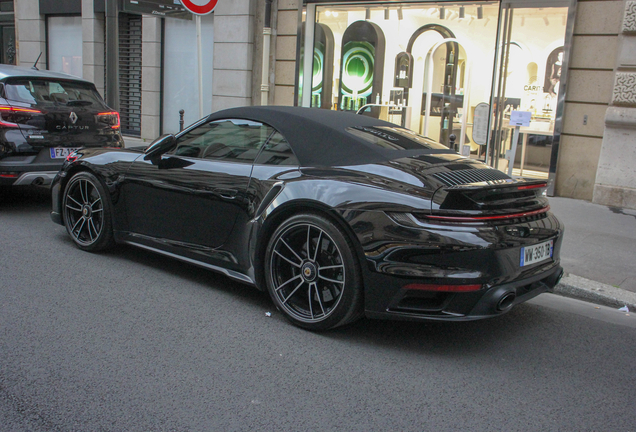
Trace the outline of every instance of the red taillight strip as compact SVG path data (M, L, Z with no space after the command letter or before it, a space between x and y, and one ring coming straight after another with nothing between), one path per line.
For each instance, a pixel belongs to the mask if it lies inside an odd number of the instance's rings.
M0 106L0 110L5 111L21 112L34 113L41 113L41 111L32 109L22 108L7 106Z
M543 183L539 184L533 185L520 186L516 189L521 190L534 189L539 188L543 188L547 187L547 183Z
M117 120L117 124L110 127L113 129L121 128L120 127L120 116L118 112L114 111L112 112L108 112L98 113L97 116L101 116L112 115L116 116Z
M429 215L425 216L426 218L444 221L453 222L477 222L493 220L511 219L532 216L545 213L551 208L547 206L541 209L533 211L502 215L489 216L469 217L440 216L435 216Z
M483 286L479 284L467 285L449 285L427 284L410 284L403 287L404 289L411 290L433 291L440 292L470 292L480 290Z

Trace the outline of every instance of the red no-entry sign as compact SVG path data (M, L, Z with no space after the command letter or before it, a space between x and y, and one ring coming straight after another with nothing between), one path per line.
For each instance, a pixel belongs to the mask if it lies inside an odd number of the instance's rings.
M194 14L201 15L206 15L212 12L217 4L218 0L181 0L182 5L189 11Z

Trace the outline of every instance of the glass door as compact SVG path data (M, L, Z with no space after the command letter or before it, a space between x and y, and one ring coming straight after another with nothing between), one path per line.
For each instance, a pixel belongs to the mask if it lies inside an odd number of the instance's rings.
M573 19L569 14L568 1L528 2L510 0L502 3L498 52L497 76L493 90L492 117L493 128L488 149L489 163L496 168L516 176L549 179L552 165L556 166L556 158L561 129L560 121L564 102L564 88L567 66L566 30ZM512 111L525 112L530 118L529 125L519 127L519 133L515 135L515 127L509 123Z

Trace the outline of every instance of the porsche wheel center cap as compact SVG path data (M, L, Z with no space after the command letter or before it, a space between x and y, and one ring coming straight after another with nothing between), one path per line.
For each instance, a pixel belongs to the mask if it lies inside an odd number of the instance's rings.
M82 214L83 216L89 218L91 214L91 210L90 206L86 205L82 207Z
M318 273L315 264L314 264L310 262L306 262L301 268L302 275L305 280L305 281L310 282L314 281L316 278Z

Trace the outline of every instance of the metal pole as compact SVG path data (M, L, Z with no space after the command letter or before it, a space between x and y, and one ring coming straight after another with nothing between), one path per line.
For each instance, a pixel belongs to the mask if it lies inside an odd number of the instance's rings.
M201 32L201 18L200 14L195 16L196 28L197 47L198 69L198 76L199 98L199 118L203 118L203 83L202 60L202 55Z
M118 4L117 0L105 0L106 41L105 45L106 57L106 81L105 89L107 105L116 111L120 111L119 90L119 62L118 19Z

